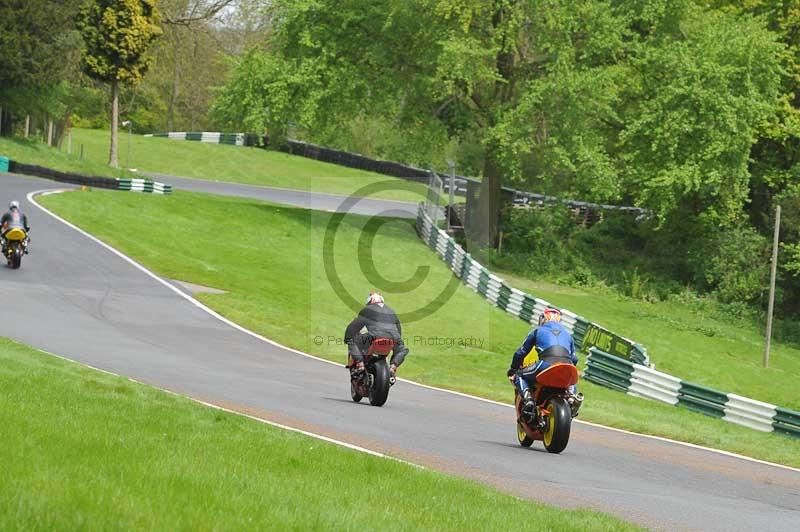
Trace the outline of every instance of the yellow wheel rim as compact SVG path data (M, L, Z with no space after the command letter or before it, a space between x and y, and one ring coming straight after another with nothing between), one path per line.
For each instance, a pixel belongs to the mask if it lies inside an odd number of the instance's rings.
M518 439L521 443L522 442L527 438L527 434L524 429L521 423L518 423Z
M543 436L543 441L546 447L547 446L551 445L555 430L555 424L553 421L554 409L551 404L548 403L548 409L550 412L545 419L546 424Z

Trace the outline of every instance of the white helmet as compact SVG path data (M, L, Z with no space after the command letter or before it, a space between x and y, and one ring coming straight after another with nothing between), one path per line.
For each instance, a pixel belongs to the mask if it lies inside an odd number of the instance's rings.
M16 200L14 200L10 202L9 207L10 211L12 209L19 209L19 202Z
M384 298L380 293L372 291L369 295L366 300L365 305L376 304L383 306L384 304Z

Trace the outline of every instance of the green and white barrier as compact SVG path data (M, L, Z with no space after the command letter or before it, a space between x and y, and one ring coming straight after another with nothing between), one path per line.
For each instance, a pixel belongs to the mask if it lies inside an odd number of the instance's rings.
M166 133L146 134L145 137L159 137L177 140L185 140L198 141L206 143L223 144L240 146L244 146L245 142L245 133L239 133L203 132L170 132Z
M495 275L475 260L444 231L438 228L425 210L424 205L420 204L417 219L417 230L422 240L441 257L457 277L495 306L534 326L545 307L554 305L510 286L501 278ZM647 364L649 361L645 347L614 333L566 309L560 309L562 313L562 322L572 334L578 348L585 351L594 346L614 353L638 363Z
M682 380L673 376L629 361L596 348L590 348L584 377L591 382L635 396L643 397L688 409L756 430L766 432L778 431L800 438L800 413L730 393L724 392Z
M629 394L683 407L756 430L767 432L778 431L800 438L800 413L730 393L726 393L682 380L671 375L648 368L649 358L644 347L562 308L562 322L573 335L577 347L587 353L584 378L597 384ZM457 277L495 306L531 324L536 324L543 309L552 304L510 286L476 261L444 231L437 227L421 203L417 218L417 230L421 239L443 259Z
M172 193L172 186L160 182L143 179L134 178L132 179L117 179L118 187L119 190L136 192L160 194L168 194Z

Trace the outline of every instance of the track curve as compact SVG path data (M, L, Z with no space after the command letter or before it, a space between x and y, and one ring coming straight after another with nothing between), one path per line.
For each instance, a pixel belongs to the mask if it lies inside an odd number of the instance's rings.
M482 481L520 496L568 507L592 507L651 528L719 530L796 530L800 517L800 472L585 424L574 425L571 444L563 455L548 455L538 446L526 451L516 446L512 411L506 406L401 382L393 388L390 400L383 409L350 403L346 369L303 356L251 336L223 322L104 247L24 201L34 227L32 252L18 272L0 266L0 291L16 304L0 306L0 334L56 354L232 409L358 445L436 469ZM0 174L0 200L20 199L31 191L55 187L52 182Z
M310 209L335 212L340 211L343 203L349 196L246 184L223 182L151 173L146 174L170 184L175 189L231 196L244 197ZM417 215L417 203L365 197L354 204L351 213L370 216L379 215L414 219ZM425 199L420 195L420 201ZM395 179L387 177L387 180Z

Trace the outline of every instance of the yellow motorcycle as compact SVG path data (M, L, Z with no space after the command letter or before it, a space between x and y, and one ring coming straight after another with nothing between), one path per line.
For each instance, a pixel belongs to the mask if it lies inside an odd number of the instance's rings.
M13 269L18 269L21 265L23 255L27 254L28 236L27 232L22 228L15 227L8 230L3 237L3 251L6 258L8 266Z

